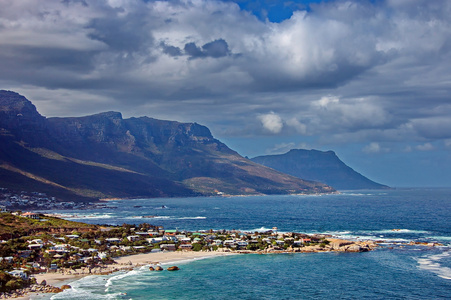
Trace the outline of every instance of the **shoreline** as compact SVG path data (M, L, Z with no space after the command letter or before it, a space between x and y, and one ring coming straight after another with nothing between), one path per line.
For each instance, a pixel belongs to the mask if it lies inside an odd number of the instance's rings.
M96 276L107 275L122 271L129 271L142 266L155 264L162 265L174 264L178 262L189 262L197 260L223 256L237 255L239 253L213 251L207 252L195 252L191 251L183 252L178 251L176 252L145 253L119 257L115 259L116 263L109 265L105 268L94 268L91 273L79 270L76 274L63 274L60 272L52 272L37 274L33 275L39 285L44 279L48 285L60 287L88 276ZM38 295L37 293L30 293L13 299L26 300L31 300ZM40 297L45 294L39 293L39 298Z
M233 195L229 194L217 195L206 195L194 196L182 197L187 199L192 198L208 198L219 197L223 198L238 197L242 197L265 196L316 196L336 194L341 194L341 191L337 190L332 192L312 193L300 193L278 194L243 194ZM161 197L146 197L126 197L122 198L118 197L108 198L100 198L94 202L98 203L114 201L135 200L142 200L161 199L165 199L180 198L178 197L167 197L169 196Z

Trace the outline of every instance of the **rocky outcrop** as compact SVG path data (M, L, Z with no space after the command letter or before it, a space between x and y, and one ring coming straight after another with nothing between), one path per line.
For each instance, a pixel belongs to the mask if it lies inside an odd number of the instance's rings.
M170 266L172 267L168 267L167 270L170 271L176 271L181 270L176 266Z
M328 238L329 243L328 247L330 247L331 251L346 252L365 252L370 251L378 247L377 243L373 241L353 241L338 239Z
M35 284L28 287L10 292L0 293L0 299L6 299L22 297L26 296L32 293L59 293L66 289L70 289L72 287L69 285L64 285L59 288L60 287L57 287L41 283L42 284Z

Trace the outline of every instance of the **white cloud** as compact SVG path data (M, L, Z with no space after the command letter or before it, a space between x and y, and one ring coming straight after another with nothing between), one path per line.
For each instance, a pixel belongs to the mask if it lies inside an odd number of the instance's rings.
M263 128L274 134L280 133L283 127L283 122L281 117L273 112L271 112L268 114L261 115L257 118L259 118L263 126Z
M372 142L366 146L362 149L363 152L368 153L375 153L388 152L389 150L388 148L380 147L382 146L378 143L376 142Z
M384 128L390 122L392 117L381 107L374 103L374 99L368 98L353 98L341 99L335 96L324 96L319 100L313 101L310 108L312 113L311 121L313 129L314 127L318 131L332 131L336 132L345 131L353 131L367 129L369 128L374 129Z
M0 0L0 70L0 87L19 91L38 104L38 109L45 115L79 115L114 109L130 113L199 122L209 126L215 132L221 130L246 136L264 135L261 126L268 132L275 134L310 135L329 142L356 141L369 144L373 141L431 142L450 138L451 107L448 102L451 91L451 1L442 0L390 1L325 1L311 6L311 11L295 11L291 18L279 23L263 22L233 3L213 0L148 1L102 0L68 1ZM250 123L249 116L261 115ZM385 149L367 146L369 151Z
M417 147L415 148L421 151L429 151L434 150L434 146L430 143L426 143L424 144L415 146Z
M286 124L291 127L295 128L295 129L299 134L306 135L307 133L307 127L306 125L302 123L294 117L286 121Z

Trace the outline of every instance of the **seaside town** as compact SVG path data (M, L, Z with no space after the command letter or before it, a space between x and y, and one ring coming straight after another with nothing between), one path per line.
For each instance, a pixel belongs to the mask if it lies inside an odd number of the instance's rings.
M56 197L50 196L42 192L16 191L6 188L0 188L0 209L3 211L7 209L12 210L35 210L42 209L51 210L74 209L101 208L106 205L100 203L84 202L62 201Z
M327 235L309 235L301 233L280 233L276 227L266 232L244 232L233 230L215 230L191 232L175 230L166 230L162 227L144 223L139 225L101 226L69 221L49 215L30 212L17 212L12 211L0 213L1 224L0 229L0 299L15 297L31 292L44 292L55 293L71 287L67 285L59 288L48 285L45 280L38 282L39 275L53 273L64 275L81 275L98 274L103 275L137 266L127 259L129 255L148 253L152 254L173 252L186 253L200 252L207 253L277 253L334 251L349 252L361 252L373 250L378 245L372 241L347 241L333 238ZM158 265L150 270L163 270Z

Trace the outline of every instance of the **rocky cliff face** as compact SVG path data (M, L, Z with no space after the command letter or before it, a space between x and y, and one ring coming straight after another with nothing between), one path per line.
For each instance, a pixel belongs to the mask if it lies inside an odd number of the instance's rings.
M341 190L370 189L376 189L389 188L386 186L375 182L358 173L341 161L333 151L326 151L294 149L282 155L273 155L254 157L252 161L300 178L322 182L335 188Z
M215 138L207 127L194 123L186 123L158 120L146 117L125 119L117 112L107 112L90 116L70 118L44 118L36 110L33 104L25 98L13 92L0 91L0 186L13 187L21 184L30 185L35 189L53 190L65 196L97 198L102 197L140 197L214 195L220 192L228 194L273 194L330 192L334 190L323 184L302 180L262 166L242 157Z
M37 143L41 141L47 130L46 119L39 114L33 104L24 97L16 93L9 91L0 90L0 127L4 134L8 132L14 135L18 140L26 139L30 143Z

